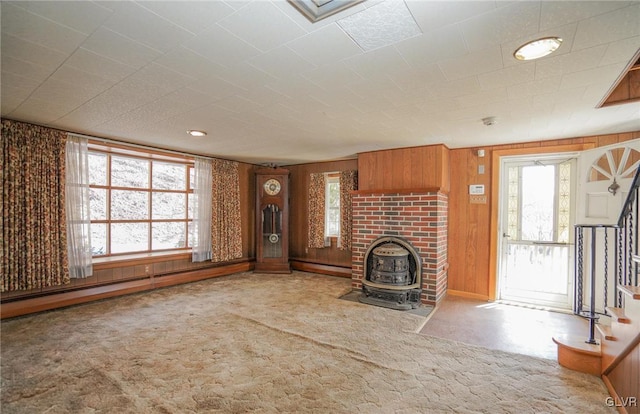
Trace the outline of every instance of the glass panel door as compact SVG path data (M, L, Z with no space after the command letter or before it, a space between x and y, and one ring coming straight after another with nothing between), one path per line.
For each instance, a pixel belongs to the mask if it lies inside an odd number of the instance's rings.
M503 234L501 272L499 284L499 299L566 309L571 309L571 289L572 283L570 264L572 253L570 246L572 223L572 194L575 160L546 158L546 159L508 161L503 164L503 214L502 222Z

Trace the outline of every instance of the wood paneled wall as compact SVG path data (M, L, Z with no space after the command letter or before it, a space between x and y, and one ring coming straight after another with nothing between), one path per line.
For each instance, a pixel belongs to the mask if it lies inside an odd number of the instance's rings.
M433 146L413 147L362 153L358 154L359 190L398 190L432 188L438 188L447 193L450 187L449 164L449 149L443 145L431 145Z
M492 161L494 152L508 150L521 150L522 155L539 153L542 148L553 151L553 147L558 147L570 145L589 144L596 147L609 145L633 139L640 138L640 132L617 134L507 145L480 147L485 150L485 157L478 157L478 148L450 149L451 189L449 195L449 266L448 288L450 292L488 300L495 295L495 275L490 275L490 265L491 255L495 253L495 247L490 244L492 210L497 208L498 199L492 199ZM470 201L468 190L470 184L485 184L486 203L475 204ZM478 165L484 165L485 174L478 174Z
M308 248L308 199L309 177L311 173L338 172L336 171L354 170L358 168L358 160L349 160L286 166L290 173L290 256L292 260L299 260L311 263L351 268L351 250L339 250L333 241L330 247L319 249Z

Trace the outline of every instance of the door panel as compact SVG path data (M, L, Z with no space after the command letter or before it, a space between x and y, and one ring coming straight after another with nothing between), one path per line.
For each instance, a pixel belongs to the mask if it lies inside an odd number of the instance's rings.
M503 173L502 200L502 221L503 237L498 297L503 300L516 301L566 309L571 308L572 279L569 266L572 255L570 244L572 235L575 164L575 158L570 154L556 155L525 159L521 158L504 160L502 168Z

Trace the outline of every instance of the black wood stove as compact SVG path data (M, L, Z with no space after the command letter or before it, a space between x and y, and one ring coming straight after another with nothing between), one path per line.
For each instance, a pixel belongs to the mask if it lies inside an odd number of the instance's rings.
M361 302L401 310L406 310L417 308L420 304L421 287L420 272L420 259L415 249L405 240L395 237L382 237L372 243L365 256L365 280L363 280L362 293L359 299Z

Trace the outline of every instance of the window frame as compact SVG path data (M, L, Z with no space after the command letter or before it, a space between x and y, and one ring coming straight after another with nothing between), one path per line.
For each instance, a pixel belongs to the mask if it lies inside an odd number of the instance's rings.
M91 219L91 224L105 224L105 252L101 254L94 254L91 260L99 262L113 258L123 259L145 255L187 254L191 252L191 233L193 218L190 209L194 193L192 179L195 159L191 156L170 153L142 147L132 147L126 145L89 140L89 154L100 154L106 156L106 184L90 184L90 189L98 189L105 190L105 217L98 219ZM112 164L114 156L148 161L147 187L112 186ZM112 194L113 190L145 192L147 201L146 219L113 219L111 209ZM112 224L120 224L123 223L147 223L146 249L142 250L135 250L113 253L112 248ZM184 165L185 185L184 189L169 189L153 188L153 162ZM184 227L185 243L184 247L166 248L153 248L153 223L182 223ZM184 194L184 217L178 218L153 218L153 195L158 193L171 194Z

